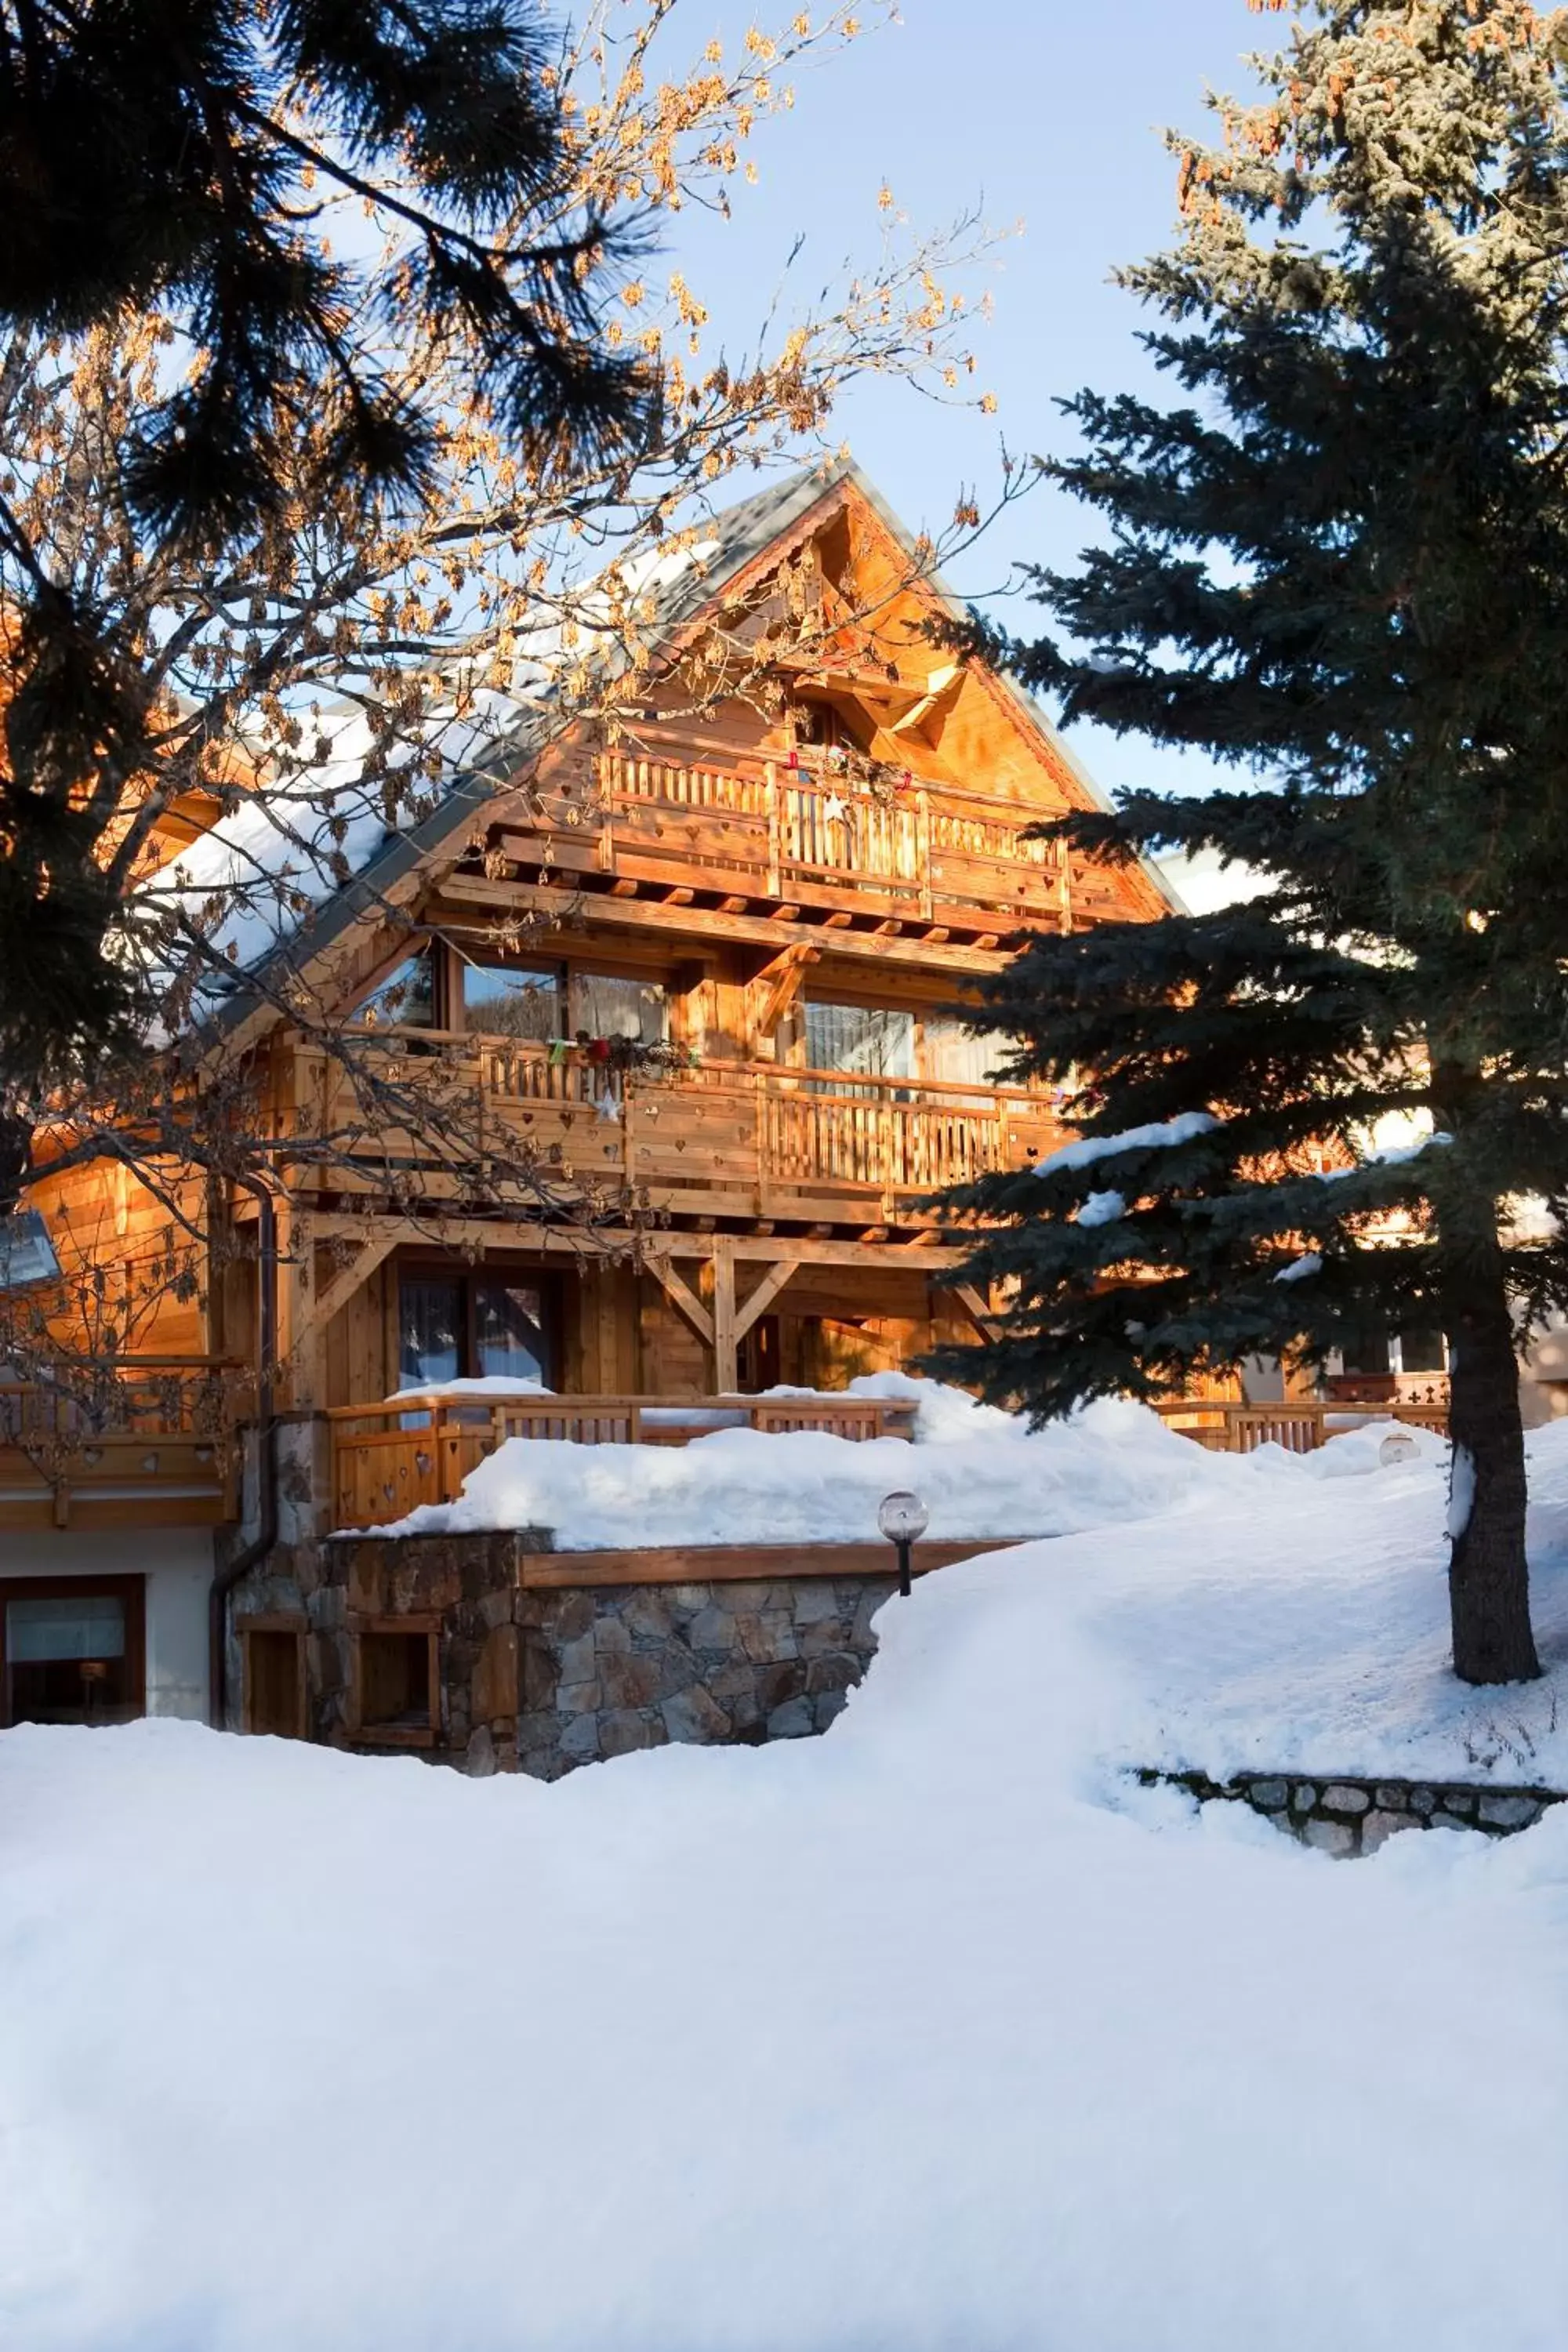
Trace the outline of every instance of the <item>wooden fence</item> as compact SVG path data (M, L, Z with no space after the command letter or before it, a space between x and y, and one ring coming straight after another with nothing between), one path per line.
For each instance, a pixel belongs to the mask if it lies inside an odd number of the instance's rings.
M1394 1399L1384 1407L1360 1410L1335 1403L1293 1402L1259 1405L1181 1402L1163 1403L1155 1408L1174 1430L1214 1451L1246 1454L1272 1442L1291 1453L1310 1453L1347 1430L1391 1420L1447 1433L1447 1412L1444 1405L1405 1403Z

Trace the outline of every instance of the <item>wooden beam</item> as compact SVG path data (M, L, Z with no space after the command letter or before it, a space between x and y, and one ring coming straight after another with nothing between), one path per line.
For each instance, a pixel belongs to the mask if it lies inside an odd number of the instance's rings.
M662 902L665 906L686 907L691 904L695 896L694 888L685 886L678 886L668 890Z
M952 1281L937 1286L959 1303L985 1340L994 1344L1001 1338L1001 1327L990 1310L989 1304L973 1285L960 1281Z
M797 941L764 965L756 981L772 982L754 1026L757 1037L773 1037L783 1016L798 997L808 968L821 961L821 950Z
M809 1545L694 1548L588 1552L521 1553L519 1561L519 1583L525 1588L565 1590L591 1586L772 1580L782 1577L894 1578L892 1549L885 1541ZM912 1548L912 1571L920 1576L973 1556L1016 1548L1016 1538L968 1538L919 1542Z
M310 1329L329 1323L396 1246L396 1234L378 1234L366 1239L358 1257L352 1265L339 1270L324 1288L316 1293L302 1328Z
M784 1259L769 1267L749 1296L737 1308L735 1328L737 1340L743 1338L766 1311L798 1270L799 1260Z
M646 1266L707 1347L711 1349L714 1346L714 1319L668 1259L650 1256L645 1260Z
M956 688L963 676L961 664L953 663L931 670L925 682L925 689L920 699L902 714L886 722L887 731L895 735L913 729L922 723L942 700Z
M718 937L778 947L782 925L777 918L664 907L652 899L633 901L598 891L584 893L548 885L492 880L486 877L452 874L440 885L440 896L454 906L478 906L494 910L516 907L570 924L575 934L586 924L635 928L646 934L673 929L689 943L694 924L719 926ZM834 957L862 957L928 970L984 973L996 970L1005 959L959 943L931 944L922 939L884 937L875 932L839 929L830 934ZM795 937L823 944L826 923L796 925ZM432 908L428 919L439 922L439 913ZM1016 933L1020 940L1029 935L1027 925Z
M316 1213L316 1237L363 1240L371 1229L390 1234L391 1243L522 1254L591 1264L606 1257L630 1261L635 1255L643 1269L664 1282L669 1258L707 1260L712 1253L710 1236L667 1229L637 1236L627 1230L564 1226L458 1215L398 1218L376 1213ZM808 1240L759 1232L726 1236L737 1260L773 1264L786 1256L795 1265L910 1268L940 1276L954 1276L973 1254L973 1235L963 1245L946 1246L928 1239L883 1244L821 1237Z

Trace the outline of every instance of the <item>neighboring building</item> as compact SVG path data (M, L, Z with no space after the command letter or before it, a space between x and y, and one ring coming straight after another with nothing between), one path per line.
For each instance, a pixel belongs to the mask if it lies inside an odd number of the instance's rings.
M1169 903L1152 874L1082 871L1026 830L1047 814L1092 803L1093 792L1031 703L1004 680L937 648L926 625L953 608L913 574L910 542L861 474L850 465L801 476L725 513L661 592L665 680L613 748L580 730L519 758L515 774L459 782L416 832L373 842L289 952L304 982L355 1011L368 1069L425 1056L452 1101L452 1150L388 1132L332 1057L300 1044L267 996L237 981L228 1034L264 1079L279 1118L338 1138L331 1166L289 1168L279 1202L278 1404L286 1419L285 1541L386 1519L444 1492L489 1440L483 1425L437 1444L393 1393L484 1374L605 1400L756 1392L781 1381L827 1389L985 1324L989 1305L958 1280L963 1247L921 1203L933 1190L989 1167L1024 1163L1059 1139L1058 1108L1041 1091L993 1086L988 1045L966 1037L951 1007L1032 929L1159 917ZM88 1445L68 1430L51 1461L11 1448L0 1471L5 1721L23 1716L205 1708L206 1546L233 1556L233 1474L209 1407L225 1366L255 1363L263 1283L256 1201L168 1172L199 1244L135 1344L175 1362L146 1368L136 1426ZM32 1198L83 1267L167 1264L181 1251L166 1202L102 1164L39 1183ZM785 628L752 690L689 719L680 663L728 631L754 649L794 598L819 616L809 656ZM298 1656L289 1612L252 1611L251 1635L285 1716ZM516 1174L522 1160L546 1171L554 1210Z

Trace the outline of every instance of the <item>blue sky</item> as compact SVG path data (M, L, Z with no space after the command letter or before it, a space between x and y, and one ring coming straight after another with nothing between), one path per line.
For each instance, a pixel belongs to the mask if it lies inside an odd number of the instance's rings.
M979 379L998 396L995 419L941 409L899 385L867 384L839 412L843 436L907 522L945 521L961 482L993 488L999 479L999 431L1019 453L1066 447L1070 430L1052 402L1086 383L1103 391L1148 386L1154 378L1136 342L1140 306L1108 282L1111 268L1168 244L1174 226L1174 167L1159 137L1165 125L1205 131L1204 89L1245 88L1244 53L1279 44L1283 19L1250 14L1244 0L902 0L904 22L869 34L829 64L795 77L795 111L763 129L753 150L761 176L727 226L692 222L670 253L737 344L753 336L797 233L806 240L791 278L812 287L847 257L874 256L881 232L876 195L885 180L916 228L937 228L977 205L994 226L1025 222L974 284L994 297L994 320L976 331ZM954 573L961 592L973 595L1003 580L1020 559L1067 564L1091 532L1090 519L1066 497L1042 488ZM1209 776L1205 764L1080 728L1073 745L1101 783L1199 784ZM753 13L727 0L695 1L674 18L677 43L699 45L712 34L738 47Z

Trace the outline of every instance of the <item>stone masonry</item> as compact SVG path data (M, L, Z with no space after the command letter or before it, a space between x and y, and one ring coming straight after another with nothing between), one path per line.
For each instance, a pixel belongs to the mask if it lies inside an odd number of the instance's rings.
M405 1746L477 1775L509 1769L552 1780L584 1764L674 1741L746 1745L821 1733L840 1711L878 1647L871 1617L895 1589L892 1577L776 1574L766 1580L536 1587L521 1583L520 1560L550 1542L541 1529L410 1538L362 1538L282 1546L264 1575L248 1580L238 1611L297 1615L304 1638L309 1738L367 1751ZM352 1717L357 1644L405 1625L437 1641L439 1721L411 1736L354 1725Z
M1136 1776L1145 1785L1179 1785L1200 1801L1243 1801L1287 1833L1331 1855L1346 1858L1371 1853L1399 1831L1436 1829L1468 1830L1492 1835L1512 1834L1533 1824L1549 1806L1568 1801L1568 1792L1539 1787L1510 1787L1365 1779L1347 1775L1245 1774L1221 1783L1198 1771L1164 1771L1146 1768Z

